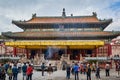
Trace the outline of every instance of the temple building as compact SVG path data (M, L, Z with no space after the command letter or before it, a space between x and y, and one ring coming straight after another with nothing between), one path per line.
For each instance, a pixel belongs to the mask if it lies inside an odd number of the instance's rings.
M111 23L112 23L112 19L107 19L101 20L97 18L97 13L95 12L92 13L92 15L86 16L75 16L72 14L69 16L66 15L65 9L64 8L61 16L44 16L40 17L35 14L33 14L31 19L26 21L19 21L13 20L12 23L16 25L18 27L24 30L22 31L24 32L3 32L2 35L7 38L9 39L13 39L10 41L6 41L5 44L6 46L10 46L14 48L14 54L15 56L19 54L19 53L23 53L25 55L29 58L33 58L36 54L41 55L39 54L44 54L45 59L60 59L62 55L68 55L69 53L69 59L72 60L81 60L85 58L83 57L108 57L112 54L110 41L119 35L119 32L111 31L104 31L105 28Z

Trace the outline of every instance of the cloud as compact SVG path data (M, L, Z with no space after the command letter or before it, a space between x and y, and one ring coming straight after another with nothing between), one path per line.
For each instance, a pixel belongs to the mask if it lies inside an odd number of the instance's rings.
M0 19L3 19L1 20L0 21L0 32L15 31L23 31L21 29L16 26L12 24L11 25L11 20L5 17L0 15Z
M0 0L0 32L9 31L7 30L14 31L21 31L21 29L17 28L17 26L11 24L11 21L14 20L29 20L31 17L33 13L37 13L37 16L61 16L62 12L62 8L66 8L66 14L69 15L72 13L74 14L72 15L92 15L92 12L97 12L98 16L98 18L102 19L107 18L113 18L113 23L108 26L105 30L120 30L120 6L118 5L120 2L119 0L104 0L104 3L103 0Z

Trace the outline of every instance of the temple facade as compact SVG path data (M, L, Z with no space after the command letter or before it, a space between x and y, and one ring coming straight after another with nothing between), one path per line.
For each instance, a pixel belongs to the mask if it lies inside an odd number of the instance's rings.
M68 56L70 60L82 60L86 58L84 57L108 57L112 54L111 45L110 43L112 39L118 36L119 34L119 32L111 31L104 31L105 28L111 23L112 23L112 19L107 19L101 20L97 18L97 16L96 12L93 12L92 15L86 16L73 16L73 14L72 14L69 16L66 15L65 9L64 8L61 16L44 16L40 17L35 14L33 14L31 19L26 21L19 21L13 20L12 23L16 25L18 27L24 30L22 31L24 32L3 32L2 35L7 38L9 39L13 39L10 41L6 41L4 45L9 46L14 48L13 52L15 56L19 54L23 54L24 55L28 57L26 58L34 58L34 56L44 54L44 58L47 59L49 59L60 60L63 55L66 56Z

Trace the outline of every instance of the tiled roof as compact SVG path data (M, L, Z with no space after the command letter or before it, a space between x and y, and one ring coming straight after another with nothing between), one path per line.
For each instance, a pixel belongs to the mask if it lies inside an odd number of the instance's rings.
M43 31L41 32L20 32L10 33L6 33L7 36L20 37L27 37L31 38L29 37L34 38L38 38L36 37L40 38L45 37L43 38L47 37L45 38L50 37L50 38L53 37L97 37L106 36L110 36L117 35L115 33L111 32L104 32L106 31L102 32L103 31L97 32L74 32L64 31L66 32L62 31L57 32L59 31L54 32L56 31L52 32L54 31Z
M96 18L98 17L92 16L78 16L74 17L35 17L28 21L25 22L28 23L85 23L90 22L88 23L93 22L98 22L100 21Z
M59 17L53 18L40 18L36 17L31 19L32 20L26 21L12 21L12 23L16 25L22 29L25 29L23 30L30 28L28 29L35 28L45 29L48 28L46 29L50 28L48 29L59 28L60 26L64 26L64 28L71 28L69 27L74 28L84 28L82 27L86 28L86 27L90 28L92 27L97 28L101 28L103 31L112 21L112 19L100 20L96 19L98 18L92 17L89 16L88 20L87 21L87 17L75 17L74 16L73 21L71 17L63 18ZM94 19L96 20L91 20ZM57 20L54 20L55 19ZM40 22L42 23L39 23Z

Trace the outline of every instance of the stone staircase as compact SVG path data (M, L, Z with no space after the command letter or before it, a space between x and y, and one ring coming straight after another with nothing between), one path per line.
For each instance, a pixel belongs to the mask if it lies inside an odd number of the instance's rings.
M62 55L60 60L45 60L44 58L44 54L40 54L39 58L38 55L35 56L33 62L34 65L42 65L43 61L47 67L48 66L49 66L50 63L52 66L57 66L57 69L60 69L58 70L62 69L62 64L63 66L62 62L64 61L68 63L69 65L71 63L70 59L70 55L68 54L64 54Z
M35 65L40 65L44 62L45 63L46 62L44 58L44 54L40 54L39 57L37 54L34 58L33 63Z

